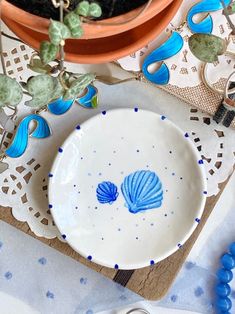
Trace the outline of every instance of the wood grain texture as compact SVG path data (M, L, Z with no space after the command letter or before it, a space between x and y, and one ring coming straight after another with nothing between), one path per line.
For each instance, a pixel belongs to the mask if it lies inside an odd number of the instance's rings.
M220 192L217 196L208 198L206 204L204 213L200 223L194 233L181 249L180 249L174 254L152 267L148 267L133 271L116 271L112 269L100 266L90 262L83 258L65 243L63 243L57 239L48 240L48 239L36 237L31 231L26 223L17 221L11 214L11 208L1 207L0 205L0 219L6 222L39 240L64 254L69 256L111 279L112 279L149 300L156 300L160 299L165 295L172 284L177 274L181 268L192 247L200 233L225 186L228 180L219 187L221 188Z

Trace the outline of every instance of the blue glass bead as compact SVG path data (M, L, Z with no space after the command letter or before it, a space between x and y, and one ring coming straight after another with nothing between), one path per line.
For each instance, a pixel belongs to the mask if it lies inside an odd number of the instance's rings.
M219 269L217 272L217 276L219 280L223 283L229 283L233 278L233 272L232 274L231 270L229 270L222 268L223 269Z
M226 297L224 298L219 298L217 299L215 304L217 309L222 311L223 312L229 311L231 309L232 305L232 303L230 299Z
M230 246L230 250L231 254L235 257L235 242L233 242Z
M228 296L231 292L231 289L229 285L225 283L226 284L220 283L218 284L217 284L215 289L216 293L219 297L224 297Z
M221 257L221 262L225 269L229 269L230 270L234 268L235 268L235 256L234 258L231 254L227 253L225 254Z

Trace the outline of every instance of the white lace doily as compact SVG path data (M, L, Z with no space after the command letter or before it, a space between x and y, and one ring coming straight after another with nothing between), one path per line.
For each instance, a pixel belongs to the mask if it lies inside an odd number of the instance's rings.
M42 140L30 139L26 153L18 159L7 159L10 168L0 175L0 205L12 207L12 213L17 220L27 222L32 231L38 236L49 238L59 237L59 233L53 222L48 208L47 189L49 172L58 148L75 126L88 118L105 109L120 107L132 107L136 106L158 112L166 116L188 133L200 152L205 162L208 181L208 195L218 194L218 184L224 181L232 171L234 163L235 141L234 131L215 124L209 116L192 108L165 92L147 84L139 82L130 82L114 86L108 86L98 83L100 102L99 108L90 110L74 105L70 111L62 116L56 116L47 112L42 114L51 126L53 136ZM4 38L4 55L9 75L18 79L25 79L33 74L26 68L26 63L32 52L30 48L19 42ZM88 66L83 66L68 64L68 68L73 69L74 72L83 72L91 69L99 73L109 75L111 73L115 76L124 78L128 75L114 65ZM18 119L28 113L28 109L21 105L19 109L20 115ZM5 29L3 31L9 34L9 30Z
M188 44L188 39L192 34L185 24L179 32L183 38L184 42L184 45L181 51L176 55L166 60L165 63L168 67L170 71L170 79L169 84L174 85L181 88L198 86L201 82L200 77L200 72L201 62L195 57L193 55L189 49ZM135 53L124 58L118 60L122 68L129 71L140 71L142 63L149 53L155 49L164 42L165 42L170 35L170 32L181 25L186 19L186 14L193 4L198 3L198 0L184 0L177 14L163 34L147 46ZM227 56L221 56L218 63L211 65L208 73L208 77L211 83L217 83L222 78L227 78L234 67L235 63L235 59ZM227 38L231 30L228 24L225 17L220 9L220 11L211 13L213 21L213 34L223 38ZM231 42L229 48L230 50L235 51L235 42ZM235 17L233 14L231 18L235 23ZM202 19L202 16L198 16L194 18Z

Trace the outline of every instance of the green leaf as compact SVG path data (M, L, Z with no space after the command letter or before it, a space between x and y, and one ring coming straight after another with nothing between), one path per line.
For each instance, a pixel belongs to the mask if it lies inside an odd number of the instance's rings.
M88 15L92 17L96 17L97 18L101 16L102 15L102 11L100 6L96 3L91 3L89 7L89 11Z
M97 108L98 104L98 96L97 95L93 97L91 101L92 106L93 108Z
M23 92L21 87L19 83L14 79L2 74L0 74L0 107L2 107L6 105L17 106L20 102L21 101L23 96Z
M61 42L63 40L71 37L71 33L68 27L62 23L58 21L51 20L51 22L49 28L49 37L51 41L51 43L55 45L59 45Z
M45 65L50 62L54 60L55 60L56 57L58 53L58 46L56 46L53 44L47 41L42 41L40 45L40 57L43 65Z
M189 47L192 53L200 60L205 62L212 63L218 61L218 56L224 54L227 48L227 42L223 39L214 35L208 34L198 34L200 33L192 35L189 39Z
M95 76L96 75L89 73L88 74L84 74L82 75L77 79L72 82L69 88L66 92L64 98L67 99L73 99L77 97L93 80L94 82Z
M42 63L42 62L39 58L35 57L31 59L29 64L26 66L30 69L35 72L43 74L46 74L51 72L52 68L50 65L46 65Z
M227 8L228 13L229 15L233 15L235 12L235 2L232 2Z
M75 14L86 17L89 15L89 9L90 5L88 1L81 1L78 5L74 11Z
M64 23L66 24L70 31L73 38L80 38L83 34L83 30L81 26L81 22L79 16L74 13L75 12L70 12L70 13L66 15L64 19Z
M64 92L64 90L58 79L59 78L52 77L49 75L39 75L29 79L27 83L27 89L30 94L33 98L30 100L25 102L25 105L32 107L35 107L40 108L48 105L52 100L57 99L62 96L63 96Z

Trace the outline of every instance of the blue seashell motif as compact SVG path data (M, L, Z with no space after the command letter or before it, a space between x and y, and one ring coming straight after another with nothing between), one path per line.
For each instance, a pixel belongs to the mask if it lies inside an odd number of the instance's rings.
M168 83L170 78L170 73L168 68L166 64L164 62L158 69L158 70L151 74L148 70L149 65L153 64L157 62L163 61L177 54L182 48L184 43L183 40L182 36L178 33L177 32L173 32L168 40L149 54L144 60L142 67L142 71L146 79L155 84L162 85L164 85Z
M140 171L136 171L125 178L121 186L121 190L126 202L125 206L126 205L131 213L138 213L138 212L160 207L162 205L163 195L162 185L160 180L154 172L143 170Z
M111 182L107 181L99 184L96 190L97 196L98 201L102 204L108 203L111 204L116 200L119 194L117 190L118 190L116 185Z
M38 138L45 138L51 135L51 131L46 120L42 117L38 115L34 114L31 114L23 119L20 123L17 129L16 133L12 142L8 149L5 152L6 155L12 158L16 158L22 156L26 149L28 144L29 129L29 125L31 121L33 121L37 122L37 124L36 129L32 132L31 137Z
M207 15L201 22L195 23L193 20L194 16L200 13L207 13L212 12L223 9L223 8L222 4L220 0L203 0L196 4L188 11L187 18L187 22L188 26L192 32L197 33L211 33L213 29L213 21L211 16ZM232 1L230 0L224 0L225 5L227 6Z

